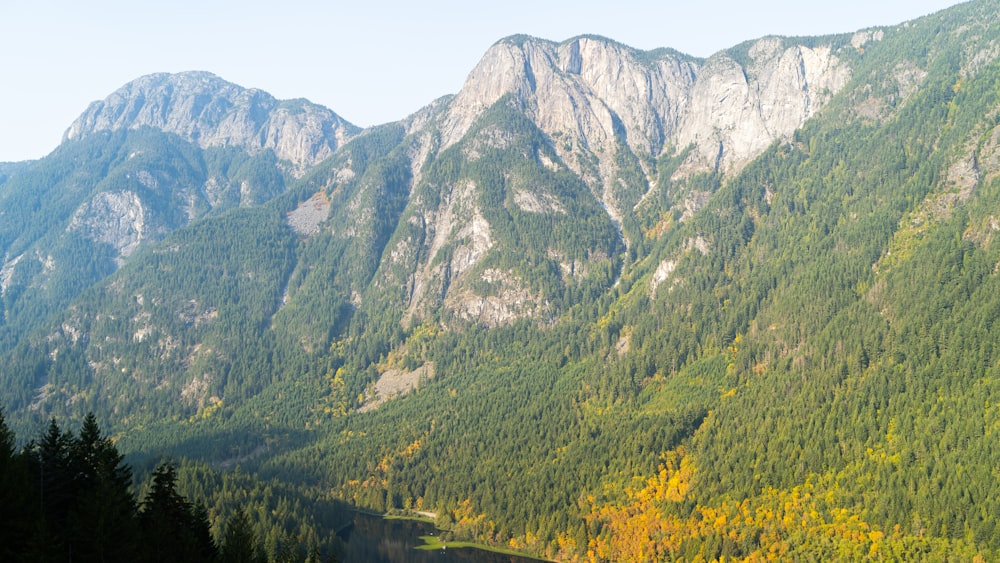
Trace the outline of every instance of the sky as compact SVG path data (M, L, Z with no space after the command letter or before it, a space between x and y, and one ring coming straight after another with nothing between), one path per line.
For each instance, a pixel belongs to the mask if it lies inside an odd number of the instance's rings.
M639 49L667 47L702 58L738 43L768 35L798 36L850 32L867 27L897 24L960 3L955 0L843 0L818 4L796 0L481 0L269 0L174 0L167 2L133 0L0 0L0 162L40 158L55 149L69 125L93 101L102 99L124 84L147 73L205 70L244 87L260 88L280 99L305 98L329 108L351 122L362 127L400 120L443 95L456 93L485 51L500 38L519 33L559 41L583 34L599 34Z

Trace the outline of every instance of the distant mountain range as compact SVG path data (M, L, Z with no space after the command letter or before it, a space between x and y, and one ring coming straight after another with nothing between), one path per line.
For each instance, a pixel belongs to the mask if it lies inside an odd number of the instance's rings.
M667 560L674 558L994 558L1000 555L996 430L1000 424L998 248L991 245L1000 224L1000 3L978 0L904 24L824 37L764 37L699 60L668 49L643 52L601 37L583 36L558 43L521 35L500 40L489 49L456 95L444 97L402 121L362 130L307 100L282 101L203 72L143 76L86 109L53 153L38 161L0 165L1 404L19 435L30 435L49 417L77 420L93 410L126 451L139 459L167 452L302 485L363 508L432 510L453 534L563 560Z

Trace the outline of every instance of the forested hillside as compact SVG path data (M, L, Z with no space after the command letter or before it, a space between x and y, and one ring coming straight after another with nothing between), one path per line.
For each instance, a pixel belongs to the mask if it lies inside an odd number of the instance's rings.
M207 502L216 538L241 489L271 558L291 544L334 550L331 532L343 523L343 509L432 512L446 534L563 561L738 560L994 560L1000 557L998 458L1000 248L992 246L1000 221L1000 2L980 0L897 26L821 38L764 38L700 60L669 51L640 52L598 37L577 38L558 44L521 36L500 40L483 60L516 60L516 73L490 77L483 62L461 91L404 120L353 134L325 160L302 172L267 148L203 147L154 129L101 132L68 141L45 160L0 169L3 248L2 405L18 435L35 435L51 418L76 422L92 411L128 459L151 469L162 455L181 457L178 487ZM719 76L736 81L752 119L721 102L705 118L693 105ZM644 105L595 79L610 61L633 73L619 82L663 88ZM739 146L759 125L767 136ZM129 193L144 202L129 216Z
M240 562L337 560L328 541L317 536L314 515L329 509L318 504L309 516L292 503L287 490L244 477L238 473L222 477L210 470L189 464L180 470L174 463L163 462L140 480L133 483L133 471L111 440L102 434L92 413L85 415L78 433L63 430L54 420L40 436L18 451L17 438L0 415L0 498L4 502L0 554L5 561L59 561ZM248 498L269 511L268 516L252 522L247 511ZM178 489L180 480L200 482L200 489L183 496ZM214 506L205 507L206 489L213 491ZM196 480L184 475L191 472L198 474ZM141 490L142 500L138 500L135 490ZM290 509L294 519L287 523ZM326 522L324 528L338 525Z

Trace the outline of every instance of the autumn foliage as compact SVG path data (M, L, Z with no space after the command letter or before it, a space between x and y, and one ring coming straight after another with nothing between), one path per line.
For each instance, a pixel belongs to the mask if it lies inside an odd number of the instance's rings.
M904 530L899 525L888 531L863 520L863 506L855 509L841 507L844 500L835 479L828 476L815 476L803 484L787 490L765 489L756 497L739 501L724 501L715 506L703 506L692 501L698 474L691 458L681 447L666 454L657 474L645 480L639 488L626 487L623 492L608 486L603 500L589 495L585 500L585 517L591 537L586 553L569 560L594 562L703 561L862 560L947 560L955 557L968 561L984 560L972 545L959 541L947 541Z

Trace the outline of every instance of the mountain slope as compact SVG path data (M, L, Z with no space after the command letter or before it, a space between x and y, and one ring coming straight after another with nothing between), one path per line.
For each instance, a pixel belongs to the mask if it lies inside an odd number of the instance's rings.
M779 38L766 38L751 44L740 61L724 51L703 62L668 50L641 52L602 38L585 36L557 44L526 37L511 37L495 44L471 73L464 87L451 103L440 127L444 148L460 140L477 115L505 95L513 94L529 118L551 139L559 157L588 184L618 222L627 221L634 206L648 189L646 180L655 180L654 159L694 146L681 168L687 174L706 171L731 172L739 169L777 139L785 139L817 111L846 83L851 71L837 51L846 43L846 37L832 38L810 46Z
M234 148L200 149L174 136L150 128L94 134L63 146L5 182L0 193L0 209L5 217L0 232L3 262L0 266L0 289L5 307L1 325L5 349L53 314L57 314L88 286L103 279L144 249L156 244L171 232L232 207L257 205L274 197L285 190L285 175L271 150L252 155Z
M13 174L3 182L0 203L5 220L0 228L0 245L4 253L0 281L4 304L3 337L7 348L50 314L60 311L82 290L113 272L139 250L154 245L173 231L230 208L257 206L286 191L286 181L328 155L359 130L324 108L299 100L279 102L262 91L245 89L203 72L149 75L129 83L103 101L93 103L67 131L63 145L47 157L28 166L5 165Z
M404 121L360 132L300 176L259 182L265 196L210 207L133 254L103 241L109 268L90 276L69 310L17 340L3 358L4 404L22 423L94 409L108 419L129 452L175 451L311 487L315 494L368 508L433 510L451 535L511 546L562 560L739 559L994 559L1000 549L996 512L996 311L1000 90L1000 4L981 0L899 26L823 38L765 38L700 61L669 51L643 53L601 38L581 37L559 44L526 37L504 38L490 49L458 95L440 100ZM191 181L172 184L175 199L186 185L206 186L214 150L252 159L271 154L266 171L281 170L274 153L202 147L157 131L109 132L117 159L95 160L94 185L139 172L122 164L136 135L189 156ZM68 200L54 230L42 224L31 238L3 235L15 251L64 232L93 243L92 220L122 196ZM2 184L4 195L13 183L56 166L37 163ZM80 151L96 134L66 143L59 151Z

